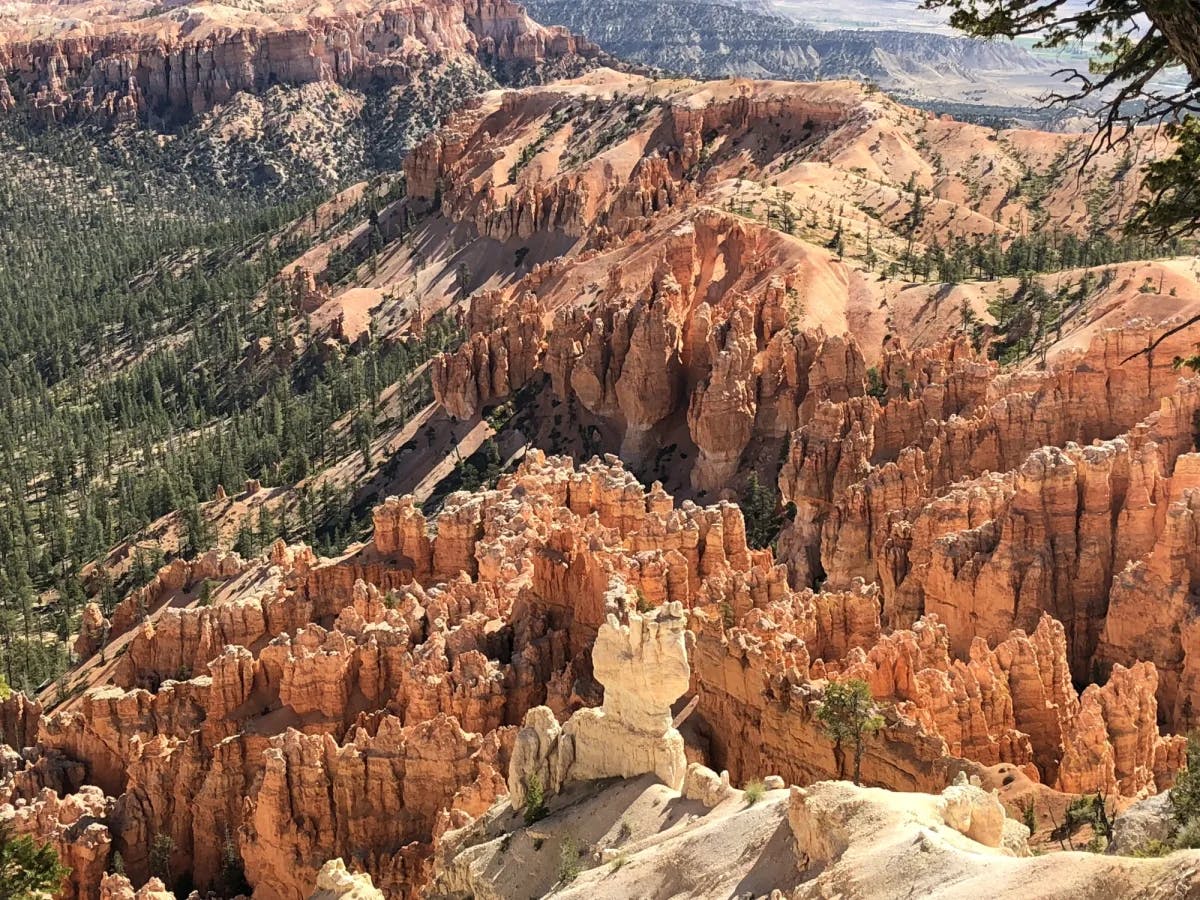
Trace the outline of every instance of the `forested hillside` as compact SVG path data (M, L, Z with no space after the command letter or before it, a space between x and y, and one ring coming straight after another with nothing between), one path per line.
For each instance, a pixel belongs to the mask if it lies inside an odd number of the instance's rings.
M511 47L476 53L477 44L430 54L393 38L366 52L403 57L400 64L356 80L324 70L236 94L187 118L207 95L148 97L135 78L114 85L105 101L81 84L102 78L104 52L123 53L120 40L72 62L100 69L44 84L38 46L19 43L4 53L0 100L0 447L9 460L0 489L0 670L16 688L35 690L60 674L70 662L69 643L85 596L98 598L105 613L132 588L149 580L168 554L194 555L220 536L201 508L223 488L236 494L247 481L284 486L285 492L248 507L235 535L238 549L251 556L280 535L322 547L342 546L365 522L366 509L354 491L372 472L370 445L378 429L396 428L432 399L424 362L459 341L457 327L435 318L411 342L331 339L338 323L322 322L316 335L281 270L316 245L336 244L319 288L338 290L384 243L376 213L404 193L401 161L416 141L474 95L497 86L497 78L541 80L543 67L582 68L569 37L553 50L507 60ZM422 39L452 45L475 26L451 3ZM519 8L505 4L497 26L541 33ZM347 455L366 459L365 471L314 479ZM233 10L203 9L190 12L188 31ZM124 27L153 29L164 11L155 6ZM139 541L144 526L166 516L170 533ZM120 8L79 9L103 22ZM159 50L148 40L140 45L151 66ZM113 115L131 101L143 108Z
M367 343L348 354L249 354L249 349L292 347L290 299L275 279L282 267L312 245L355 223L404 190L397 176L376 177L360 200L333 214L317 211L334 187L294 167L285 187L250 189L219 184L212 167L201 165L142 131L118 135L80 127L38 128L15 115L0 121L0 217L6 224L0 235L0 448L8 461L0 488L0 668L14 685L28 690L55 676L68 662L67 640L86 591L98 594L106 610L161 563L162 551L147 547L116 585L85 575L83 567L163 514L182 509L188 553L209 546L212 537L196 508L223 484L235 489L248 479L292 485L355 447L379 393L454 339L453 332L434 325L417 345ZM352 525L348 497L329 490L304 498L298 521L261 524L242 549L255 550L284 529L290 537L343 543ZM414 384L412 406L427 403L427 383ZM371 170L362 159L344 173L359 178ZM355 419L350 430L332 428L348 413Z

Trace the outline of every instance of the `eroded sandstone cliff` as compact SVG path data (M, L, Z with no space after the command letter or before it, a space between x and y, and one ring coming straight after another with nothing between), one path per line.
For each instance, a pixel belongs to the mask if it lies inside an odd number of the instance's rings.
M434 459L415 494L378 503L371 539L329 559L279 540L255 560L224 550L170 563L106 616L88 608L76 647L84 661L78 696L3 701L3 818L53 844L72 869L66 897L159 895L153 875L221 892L243 877L260 897L287 899L367 887L344 872L364 872L385 896L418 896L439 873L445 841L528 792L530 772L551 792L602 777L644 776L674 798L716 809L751 779L808 786L846 773L815 715L831 679L862 678L883 710L884 728L864 746L863 780L889 789L941 793L956 776L998 767L1052 790L1136 797L1171 785L1200 687L1195 606L1199 383L1175 369L1197 336L1171 330L1200 299L1195 280L1175 272L1183 296L1140 291L1141 264L1126 265L1024 364L1002 368L986 355L985 297L896 279L838 251L832 235L893 243L919 186L934 198L908 243L990 229L1010 240L1035 211L1008 190L1041 139L1010 133L975 198L945 161L967 166L983 132L909 111L851 85L697 85L607 73L541 89L488 94L413 152L405 171L410 195L383 212L413 228L405 238L439 256L411 318L392 294L380 339L414 333L447 301L436 285L454 281L467 340L429 366L437 406L423 412L429 448L463 419L476 437L494 426L480 417L515 396L542 432L575 431L574 455L547 454L525 435L492 486L437 495L452 462ZM502 60L578 51L502 6L454 6L451 51L494 52ZM752 471L777 483L787 522L775 548L753 548L735 495ZM916 804L927 821L998 848L995 803L956 792ZM794 828L832 870L846 854L813 834L854 825L831 812L840 787L794 795ZM295 78L365 75L351 34L347 59L314 54L302 35ZM393 244L389 287L418 292L416 254ZM297 309L325 306L312 271L298 265L287 281ZM1079 224L1080 208L1060 179L1044 201L1062 227ZM75 103L70 80L42 85L48 105ZM223 75L177 101L204 106ZM149 97L138 75L118 98ZM119 852L128 877L104 875ZM54 61L55 78L82 69Z
M826 678L863 677L887 710L887 728L868 745L862 773L872 783L914 790L940 789L955 772L1006 762L1057 788L1131 794L1166 787L1180 762L1180 742L1157 734L1156 673L1151 664L1115 665L1107 683L1078 694L1069 681L1065 629L1047 615L1029 635L1019 630L992 645L976 637L968 658L955 658L950 630L931 616L910 629L883 633L881 589L857 580L843 591L795 589L770 552L748 549L741 512L732 504L676 506L658 485L647 490L614 458L577 465L533 451L493 490L451 495L433 527L410 501L390 501L377 509L375 540L331 561L280 543L261 559L228 567L222 579L243 585L240 594L206 605L185 600L195 585L162 573L156 600L110 670L114 684L93 689L42 718L35 737L17 699L11 716L44 757L77 766L71 777L44 761L14 761L9 813L18 827L53 841L75 868L69 897L95 897L111 853L120 852L134 885L150 876L150 847L168 845L170 872L187 873L201 887L219 887L233 858L259 897L306 897L328 857L351 857L386 894L412 895L428 880L439 836L471 822L511 788L510 759L546 772L546 783L646 771L681 786L685 740L671 727L670 704L680 693L697 699L685 730L688 755L730 772L735 783L768 772L802 784L838 775L839 763L813 716ZM620 661L631 654L646 661L653 683L637 681ZM696 638L690 668L684 650L684 611ZM570 760L548 749L555 741L571 743ZM541 722L536 741L518 730Z
M186 121L225 102L241 91L259 93L276 84L295 85L324 82L361 86L373 82L402 85L446 63L467 62L515 72L549 62L597 56L596 46L557 27L545 28L531 21L521 6L507 0L398 0L382 4L340 3L317 12L289 3L271 3L255 11L201 5L168 11L153 7L146 15L130 18L83 6L73 23L57 21L48 34L37 34L37 9L28 27L0 30L0 109L25 103L43 118L128 121L147 116L171 124Z

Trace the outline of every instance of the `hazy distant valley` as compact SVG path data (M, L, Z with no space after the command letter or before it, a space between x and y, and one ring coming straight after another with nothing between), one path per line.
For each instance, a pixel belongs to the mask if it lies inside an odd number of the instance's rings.
M704 0L532 0L528 8L541 20L565 25L587 36L621 58L696 77L740 77L802 80L843 78L876 83L901 100L977 118L1013 119L1046 127L1073 117L1079 110L1045 110L1039 99L1062 84L1053 74L1064 64L1011 43L974 41L938 26L939 16L917 10L912 3L880 3L878 17L856 4L852 13L772 1L738 5Z

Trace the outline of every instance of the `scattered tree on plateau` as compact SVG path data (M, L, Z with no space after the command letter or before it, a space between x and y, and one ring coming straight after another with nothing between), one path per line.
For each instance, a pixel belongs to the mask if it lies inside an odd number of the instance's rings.
M1073 72L1069 77L1074 89L1050 99L1074 103L1087 99L1102 100L1100 129L1091 151L1105 150L1137 124L1166 123L1168 134L1178 143L1174 154L1146 166L1146 182L1150 195L1130 224L1164 236L1184 234L1200 229L1200 184L1194 176L1200 157L1200 39L1200 0L1087 0L1069 5L1060 0L923 0L925 9L949 9L951 25L979 38L1037 35L1038 46L1052 49L1081 44L1096 48L1087 73ZM1175 67L1184 67L1192 78L1185 86L1172 85L1172 79L1160 77Z

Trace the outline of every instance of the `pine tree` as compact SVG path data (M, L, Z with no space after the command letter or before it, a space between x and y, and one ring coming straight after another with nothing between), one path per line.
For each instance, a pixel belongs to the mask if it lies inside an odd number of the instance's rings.
M1200 820L1200 733L1192 732L1188 737L1185 767L1176 775L1174 784L1170 791L1169 796L1174 815L1180 826L1185 825L1194 820Z
M183 550L185 557L192 559L211 548L214 538L211 526L201 512L197 503L193 500L185 508L183 514L184 535Z
M11 823L0 823L0 900L25 900L57 893L69 870L60 864L57 853L49 843L38 844L28 835L14 836Z
M777 497L768 487L760 483L756 472L751 472L740 503L746 528L747 544L754 549L762 549L771 545L778 535L783 523L783 515L778 509Z
M471 273L469 268L465 262L460 262L456 269L456 287L460 298L465 298L469 292L471 277Z
M829 681L816 715L825 732L834 742L839 771L837 776L843 779L845 767L845 745L850 744L853 749L853 780L856 785L861 782L861 759L865 738L881 729L884 723L867 683L859 679L849 679L845 681Z

